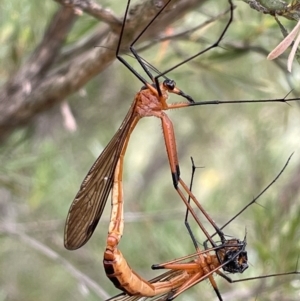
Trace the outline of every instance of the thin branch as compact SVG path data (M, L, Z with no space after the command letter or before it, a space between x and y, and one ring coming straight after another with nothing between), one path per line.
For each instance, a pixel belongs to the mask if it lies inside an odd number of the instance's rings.
M107 28L102 40L100 40L94 45L105 45L105 48L101 47L94 47L82 52L57 66L54 66L54 62L60 62L59 50L69 31L77 17L74 13L75 8L70 8L70 2L68 7L60 8L50 24L41 44L34 52L31 58L4 86L0 91L0 140L4 140L15 128L26 125L36 116L40 113L60 103L69 95L77 91L81 88L90 80L105 69L114 61L115 57L114 48L115 50L119 37L118 30ZM130 11L126 26L126 32L122 41L122 49L127 49L134 38L149 22L156 14L159 9L152 0L147 0L134 5ZM161 30L174 21L178 19L191 9L202 4L205 0L196 0L182 1L174 0L169 9L162 14L143 36L144 40L151 39L159 34ZM40 63L43 57L45 59L44 63ZM49 36L49 32L54 34Z
M75 278L80 282L84 284L94 291L101 299L105 299L109 298L109 294L98 284L96 282L73 266L72 264L50 248L37 240L24 233L18 229L18 231L8 224L2 224L0 227L0 231L9 235L12 235L16 237L31 248L34 249L57 263L62 266Z
M65 40L77 17L74 15L72 10L68 8L62 7L56 13L47 29L41 42L34 51L29 59L12 78L9 79L0 92L0 137L6 134L16 126L22 124L28 115L22 109L28 104L23 100L27 99L30 101L31 97L31 93L37 89L54 63L59 52Z
M112 28L121 25L121 21L119 19L110 9L106 9L97 3L93 1L85 0L77 1L79 0L53 0L59 3L63 6L72 8L76 13L82 12L83 11L88 14L92 16L98 20L106 23Z
M300 164L298 164L295 169L292 176L291 175L290 179L287 183L281 190L279 196L280 203L279 204L282 211L283 212L288 212L293 205L294 196L298 194L300 190L300 184L299 186L300 180Z
M189 40L189 36L190 36L195 32L205 27L227 15L230 11L230 9L228 9L223 12L219 13L218 15L214 16L202 23L190 29L177 33L159 36L157 39L148 43L142 47L137 50L139 51L143 51L147 49L155 44L160 43L165 41L176 40L182 40L184 37L184 40Z

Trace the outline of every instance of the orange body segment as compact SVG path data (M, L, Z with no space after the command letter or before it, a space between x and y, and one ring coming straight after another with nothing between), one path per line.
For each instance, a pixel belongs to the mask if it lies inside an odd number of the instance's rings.
M129 140L130 136L139 120L144 117L154 116L161 119L165 143L169 162L174 184L176 188L179 180L179 169L175 137L173 125L170 119L163 111L164 110L188 106L188 102L177 104L167 104L168 92L179 94L177 87L172 91L163 84L160 84L161 96L158 95L158 91L150 84L137 93L133 102L125 118L117 132L93 165L84 180L69 210L65 227L65 248L72 250L77 249L88 241L96 227L100 219L109 195L113 185L114 172L119 158L121 161L121 166L123 166L123 161Z
M212 255L209 250L195 253L193 261L181 262L190 256L154 267L172 270L172 275L166 279L159 278L158 281L150 282L146 280L136 273L129 265L121 252L117 247L123 234L124 228L123 205L124 204L122 179L123 154L117 163L115 171L112 192L112 197L111 220L108 233L106 248L104 254L103 262L106 273L108 277L118 289L123 290L127 295L150 297L170 293L174 296L179 294L199 282L208 278L217 291L217 287L212 274L220 269L226 262L221 264L220 259L223 260L228 252L236 251L236 255L230 257L237 257L244 250L245 244L241 244L238 240L225 241L224 246L215 249ZM126 142L124 148L128 145ZM124 150L120 153L124 154ZM163 273L162 277L166 276Z

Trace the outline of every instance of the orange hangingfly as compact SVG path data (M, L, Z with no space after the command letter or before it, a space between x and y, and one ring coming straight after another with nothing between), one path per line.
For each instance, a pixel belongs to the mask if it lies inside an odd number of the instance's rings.
M166 279L164 273L158 281L147 281L132 269L129 265L118 247L120 241L124 231L124 212L123 207L124 203L122 178L123 174L122 170L123 162L121 157L117 164L114 176L112 192L112 205L110 222L103 262L105 270L107 276L117 288L123 290L126 294L143 297L151 297L164 294L169 294L176 289L176 294L180 294L191 286L207 278L209 279L216 292L221 301L221 296L215 282L212 274L216 272L221 275L220 268L227 272L236 273L241 273L248 267L247 262L247 254L245 250L246 244L246 240L242 241L235 239L226 240L224 234L221 232L221 244L213 243L216 247L201 251L195 243L195 239L189 227L189 232L197 250L196 254L160 265L153 266L154 270L164 268L174 271ZM190 258L193 257L193 261L183 263L182 261ZM205 233L207 240L212 241L207 231ZM194 217L196 215L192 208L188 208ZM193 169L191 183L191 189L195 169ZM207 214L203 208L202 213L205 217ZM204 225L199 221L202 229ZM207 219L211 224L211 218ZM215 254L211 254L214 250Z
M136 71L119 55L121 42L125 27L130 1L128 0L119 40L116 52L116 58L126 66L144 85L141 90L137 93L131 106L120 127L91 168L82 183L81 186L70 207L66 221L65 229L64 242L66 248L72 250L79 248L87 242L93 233L100 219L113 184L114 175L117 163L119 159L124 157L131 134L139 120L144 117L152 116L160 118L162 123L163 133L174 187L188 208L191 208L183 192L186 192L201 211L202 207L181 178L176 146L174 131L172 122L164 111L176 108L190 107L200 105L215 104L271 102L283 102L292 101L296 99L250 100L207 101L201 102L195 102L192 97L188 95L177 87L174 81L166 77L166 74L202 54L219 45L233 19L233 13L234 7L232 1L228 0L230 9L229 18L218 40L208 47L173 67L161 73L154 69L159 75L153 76L149 70L151 67L138 54L134 48L134 46L137 41L165 8L173 0L170 0L161 8L157 14L131 44L130 50L145 72L152 79L150 83L146 80ZM167 104L168 93L174 93L188 100L183 103ZM215 223L211 220L211 223L219 234L222 235ZM200 227L203 227L196 215L194 217ZM159 79L163 76L164 80L161 84ZM206 219L211 218L207 214ZM205 232L205 228L200 228ZM210 241L214 247L214 242Z
M215 273L230 283L240 282L266 278L296 274L300 274L297 270L290 272L272 274L235 280L230 279L227 274L242 273L248 268L247 260L248 262L246 247L246 237L242 240L234 238L226 239L224 234L221 238L222 242L215 242L215 247L208 248L206 241L204 244L205 250L200 250L196 244L196 253L161 264L152 265L152 269L169 269L169 271L162 274L151 280L147 281L132 269L129 265L118 247L124 229L123 206L124 203L122 189L122 168L120 159L117 165L114 180L112 198L111 223L110 222L103 262L106 273L108 277L118 289L125 291L123 293L111 298L106 301L142 301L151 300L170 301L174 299L179 295L190 288L206 279L210 281L219 301L223 300L221 294L213 277ZM250 206L255 203L260 196L275 183L287 166L290 160L291 155L284 166L274 180L257 196L224 225L221 229L225 227L234 219ZM195 170L193 163L191 185L190 190L192 190L192 183ZM190 228L188 228L194 244L196 240ZM211 241L213 236L207 236L207 240Z

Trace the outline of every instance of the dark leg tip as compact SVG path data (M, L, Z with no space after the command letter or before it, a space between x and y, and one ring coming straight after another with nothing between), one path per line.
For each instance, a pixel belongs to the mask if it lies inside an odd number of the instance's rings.
M176 190L178 187L178 177L176 173L172 173L172 176L173 184Z
M195 103L194 99L190 96L188 94L186 98L190 103Z
M161 269L165 269L163 267L158 264L154 264L150 267L154 270Z
M178 164L176 167L177 178L179 179L180 177L180 168Z
M170 301L174 300L174 296L173 298L174 294L172 291L171 293L168 294L170 295L168 295L166 300L169 301Z

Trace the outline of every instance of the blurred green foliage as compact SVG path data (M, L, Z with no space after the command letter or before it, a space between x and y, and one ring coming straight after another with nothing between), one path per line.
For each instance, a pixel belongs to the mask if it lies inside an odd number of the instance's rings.
M111 67L95 78L83 89L68 99L78 125L78 131L72 134L65 130L59 108L52 109L35 120L30 127L16 131L0 149L0 231L0 300L99 300L97 294L76 277L68 267L64 259L93 280L110 295L118 293L104 273L102 259L107 231L110 206L108 205L91 241L81 249L73 252L65 250L63 246L63 228L68 209L87 171L118 128L141 84L125 67L116 61ZM188 183L191 172L190 156L194 158L196 165L206 167L197 170L193 192L218 224L222 225L274 179L291 153L295 152L289 165L280 178L258 201L259 205L253 205L226 228L226 234L242 239L247 231L249 269L242 275L234 275L233 279L294 270L300 251L300 210L299 187L300 146L300 116L298 103L284 104L260 104L204 106L170 112L175 127L182 177ZM124 188L125 204L125 232L119 247L132 267L146 278L152 278L157 274L149 269L151 265L193 252L193 247L183 223L185 208L172 186L159 119L150 118L142 120L134 132L126 155ZM220 47L205 54L167 75L196 100L264 99L281 98L293 89L294 95L298 96L299 66L295 65L292 74L286 74L284 56L281 65L266 60L266 55L283 39L273 17L261 15L241 2L236 2L235 18ZM57 3L35 1L2 2L0 17L1 65L0 80L2 84L24 62L42 38L45 27L58 7ZM216 40L227 19L222 19L180 40L156 44L141 54L143 58L161 70L169 68ZM299 275L229 285L218 276L217 280L225 300L299 300L300 288ZM195 26L226 7L227 1L207 1L206 5L190 13L171 27L176 33ZM95 29L98 24L94 19L84 14L78 21L70 35L67 44L71 45ZM217 300L207 281L184 293L178 300ZM102 4L110 7L121 15L124 9L115 2L106 2ZM191 222L196 236L201 243L204 239L200 230ZM283 21L289 31L295 24ZM139 70L135 61L128 57L131 64ZM57 252L57 257L49 255L49 250ZM37 241L47 250L35 246ZM170 101L181 100L174 96Z

